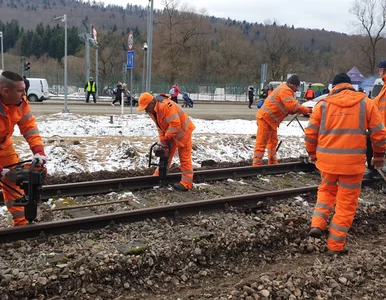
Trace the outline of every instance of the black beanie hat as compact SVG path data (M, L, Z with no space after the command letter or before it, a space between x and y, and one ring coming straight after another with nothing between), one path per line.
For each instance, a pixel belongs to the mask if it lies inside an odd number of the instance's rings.
M287 80L287 83L292 84L298 86L300 85L300 79L298 75L296 74L291 75Z
M386 60L382 61L381 61L378 66L378 68L386 68Z
M334 86L338 84L345 83L350 83L351 85L351 78L345 73L342 73L338 74L334 77L332 82L332 86Z

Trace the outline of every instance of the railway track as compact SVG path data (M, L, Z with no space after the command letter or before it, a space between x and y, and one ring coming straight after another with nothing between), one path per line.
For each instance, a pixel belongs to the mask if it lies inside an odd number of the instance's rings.
M108 193L113 191L132 190L151 188L159 184L159 180L157 176L136 176L136 177L101 180L61 184L47 185L43 187L42 200L46 200L50 198L61 197L82 196ZM230 177L239 178L255 176L260 174L264 175L285 173L291 171L300 172L298 171L310 172L315 170L314 165L305 163L301 161L285 163L275 165L252 167L253 166L225 168L208 170L195 171L194 176L194 180L196 183L208 181L223 180ZM172 184L180 181L181 173L169 173L166 178L166 182ZM0 205L4 205L3 197L0 193Z
M110 225L122 223L130 223L154 218L155 219L162 217L170 218L195 214L202 212L206 213L226 210L228 207L255 206L258 201L273 201L283 199L302 194L309 193L315 194L317 190L317 185L302 187L255 193L197 201L181 203L107 214L73 219L34 224L21 227L16 227L0 229L0 243L9 242L22 239L37 237L43 235L56 235L64 233L76 232L80 230L85 230L101 228ZM213 180L217 180L229 178L230 176L241 177L253 176L259 174L277 174L292 171L309 171L313 170L313 165L309 165L302 163L287 163L278 165L259 167L243 167L196 172L198 173L195 181ZM62 185L50 186L51 192L58 191L58 186L65 186L67 190L70 186L80 188L67 191L73 195L78 195L79 193L90 194L108 192L118 185L120 189L134 189L152 187L158 183L157 177L151 176L143 176L134 178L120 179L116 179L114 183L108 184L113 180L108 180L92 182L84 183L75 183ZM180 174L170 174L168 177L169 182L176 182L180 179ZM48 190L45 186L46 195ZM92 186L87 187L87 183ZM365 184L370 182L364 181Z
M74 196L100 194L107 193L112 191L133 190L151 188L159 184L159 179L155 176L137 176L137 177L113 179L83 182L43 186L42 200L60 196ZM248 177L255 176L260 174L264 175L285 173L293 171L297 172L301 171L308 172L315 170L314 165L300 161L296 162L284 163L275 165L252 167L253 166L226 168L209 170L195 171L194 176L194 180L196 183L208 181L223 180L231 177L236 178ZM172 173L167 175L166 180L169 183L175 183L180 181L181 173Z
M195 214L201 212L212 212L221 211L232 206L235 207L256 205L258 201L270 201L284 199L293 196L310 192L315 193L317 190L317 186L310 186L308 187L279 190L252 194L235 196L183 203L160 206L152 208L138 209L130 211L67 220L42 223L38 223L20 227L13 227L0 230L0 243L9 242L17 240L47 235L56 235L64 233L76 232L80 230L85 230L101 228L113 224L137 222L147 219L155 219L163 217L168 218L184 216Z

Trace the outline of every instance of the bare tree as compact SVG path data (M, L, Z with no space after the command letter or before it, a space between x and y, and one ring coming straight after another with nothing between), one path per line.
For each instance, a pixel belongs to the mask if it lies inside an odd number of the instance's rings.
M293 60L291 56L295 53L290 52L291 48L290 44L290 40L288 36L288 29L286 28L275 25L270 25L266 24L264 28L264 32L263 39L264 40L263 49L264 56L269 65L269 77L274 80L281 80L283 77L285 80L285 76L289 70L293 69L291 66Z
M204 15L195 13L194 9L185 6L178 10L179 1L175 0L163 0L164 9L163 14L157 17L153 45L158 50L154 53L155 65L158 66L158 73L166 77L171 85L179 77L186 72L184 70L192 68L187 67L187 58L191 58L194 54L198 56L201 44L203 43L202 37L206 35L210 28L206 20Z
M111 77L112 74L122 74L122 67L124 62L125 44L121 34L117 32L113 32L109 31L99 30L98 33L98 44L99 66L98 64L100 85L101 89L105 85L111 85L116 83ZM91 61L91 72L95 74L95 51L91 51L90 57Z
M360 43L359 46L367 61L366 68L368 69L369 73L373 74L375 70L376 66L377 52L377 47L379 42L382 38L382 31L384 30L386 23L386 0L354 0L351 8L349 13L354 14L360 24L355 24L360 27L360 32L368 37L367 43Z
M219 39L213 47L213 48L209 55L209 75L213 78L218 78L223 80L242 81L249 81L256 80L255 76L256 72L255 71L258 66L254 57L256 52L248 40L245 39L240 33L239 28L231 28L223 27L219 29Z

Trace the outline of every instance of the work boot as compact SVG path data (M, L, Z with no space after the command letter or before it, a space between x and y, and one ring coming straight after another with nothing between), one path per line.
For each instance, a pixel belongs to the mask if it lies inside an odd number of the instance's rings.
M173 185L174 189L181 191L188 191L188 190L185 186L180 183L176 183Z
M320 228L316 227L312 227L309 232L309 236L312 237L316 238L321 239L322 234L323 236L323 232Z
M347 251L346 246L343 250L339 251L328 250L326 253L328 256L335 256L335 255L339 256L348 254L348 249Z
M371 179L379 175L377 171L378 170L373 169L369 169L365 171L364 174L363 178L367 179Z

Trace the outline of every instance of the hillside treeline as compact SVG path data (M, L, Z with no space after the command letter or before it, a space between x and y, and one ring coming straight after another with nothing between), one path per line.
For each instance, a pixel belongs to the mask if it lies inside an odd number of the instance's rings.
M268 64L268 80L280 80L290 73L298 73L304 80L316 82L328 83L337 72L346 72L356 65L365 76L373 75L376 70L370 70L361 49L366 41L365 37L357 35L351 36L334 32L297 28L290 25L267 21L263 24L217 18L187 6L180 6L176 0L166 0L162 10L157 10L154 16L153 41L153 61L152 74L158 80L170 84L176 81L260 83L260 68L263 63ZM56 1L44 0L0 0L0 18L7 10L11 13L15 10L41 15L40 9L45 9L56 16L60 13L68 13L68 50L69 72L81 76L85 73L85 48L82 36L91 22L98 32L99 73L101 80L107 80L113 75L118 78L123 71L123 65L126 59L127 34L131 29L135 35L135 78L141 78L143 67L143 54L142 46L146 39L146 22L147 14L145 8L128 4L125 8L110 5L106 6L101 2L85 3L81 1L65 0ZM40 23L33 28L25 28L19 24L19 20L0 21L0 31L4 31L4 46L8 68L20 70L20 58L30 61L32 72L62 72L64 51L64 27L62 22L54 22L50 19L46 24ZM81 22L70 17L82 10L87 12ZM95 51L91 49L91 72L95 74ZM381 50L385 45L383 39L378 46ZM377 55L377 59L384 59L381 54ZM11 1L15 6L10 6Z

